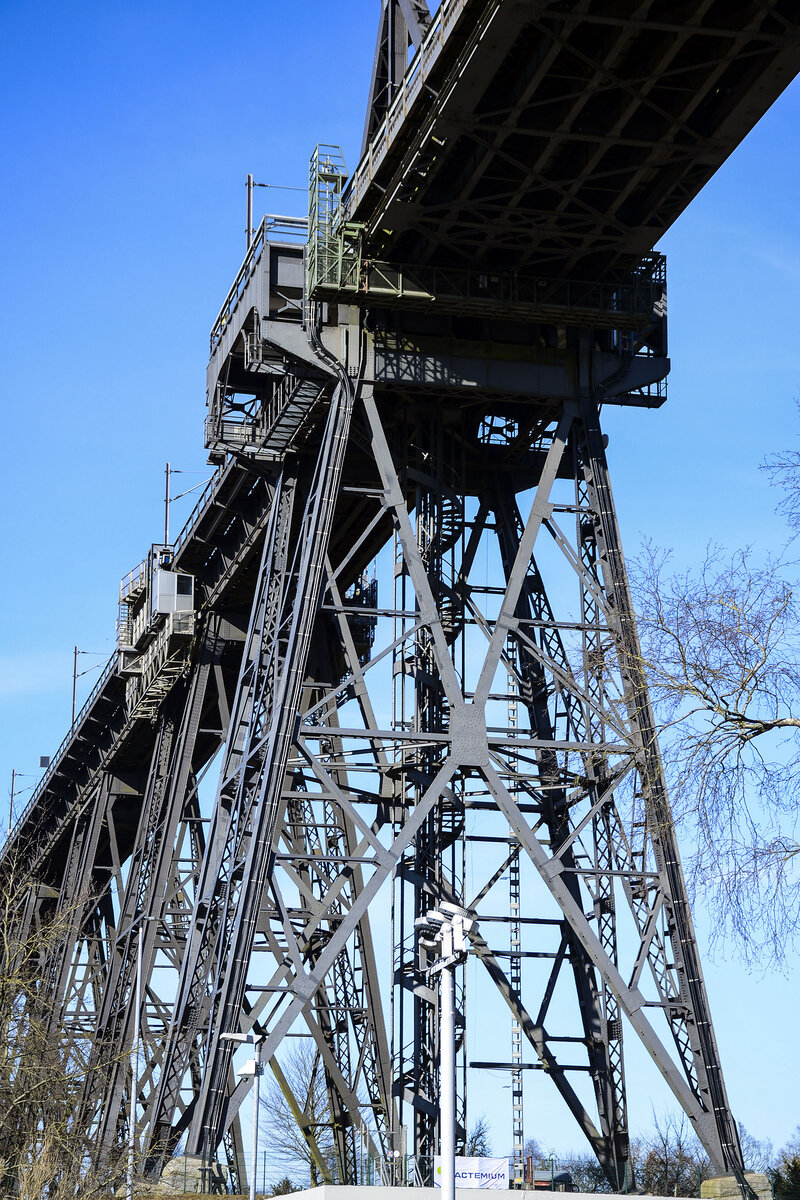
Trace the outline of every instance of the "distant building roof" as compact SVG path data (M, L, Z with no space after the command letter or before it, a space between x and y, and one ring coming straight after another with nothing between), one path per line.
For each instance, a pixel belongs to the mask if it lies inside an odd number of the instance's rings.
M559 1191L571 1191L573 1187L573 1181L571 1175L568 1171L553 1171L549 1168L534 1168L532 1181L535 1188L543 1190L554 1188Z

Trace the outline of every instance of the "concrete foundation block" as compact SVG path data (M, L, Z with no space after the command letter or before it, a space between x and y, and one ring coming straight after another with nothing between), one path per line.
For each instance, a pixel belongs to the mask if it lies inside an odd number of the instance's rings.
M740 1200L741 1194L740 1187L734 1175L725 1175L702 1181L700 1194L702 1200ZM770 1182L764 1174L753 1172L746 1172L745 1177L750 1186L759 1198L766 1200L771 1200L772 1192Z
M156 1181L136 1182L135 1193L143 1197L171 1196L183 1194L227 1193L227 1167L215 1162L204 1169L203 1161L199 1156L183 1155L169 1159L165 1165L160 1179Z

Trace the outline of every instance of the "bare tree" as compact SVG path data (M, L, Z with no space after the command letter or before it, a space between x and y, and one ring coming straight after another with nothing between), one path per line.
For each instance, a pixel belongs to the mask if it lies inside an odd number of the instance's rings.
M697 1196L700 1183L714 1174L711 1164L683 1114L677 1116L672 1113L658 1115L653 1113L653 1131L631 1139L631 1151L638 1190L658 1196ZM580 1151L567 1151L556 1155L559 1172L569 1172L575 1192L593 1194L608 1194L614 1191L605 1172L592 1153ZM747 1171L768 1171L773 1160L773 1145L767 1140L761 1141L750 1135L740 1122L739 1132ZM529 1155L539 1168L550 1167L550 1156L541 1152L538 1144L532 1140Z
M637 1186L645 1192L658 1196L699 1196L701 1181L713 1176L713 1169L691 1128L685 1114L676 1115L671 1112L661 1116L654 1114L654 1129L648 1136L633 1140L632 1150L636 1164Z
M0 873L0 1192L13 1194L21 1200L55 1193L89 1196L105 1193L124 1175L124 1153L109 1156L101 1172L92 1166L83 1131L75 1121L75 1107L88 1071L90 1044L65 1034L50 991L48 966L60 946L74 934L75 914L83 908L79 902L74 911L58 907L55 902L38 903L22 861L6 855Z
M749 1133L741 1122L738 1122L738 1128L744 1163L747 1171L767 1173L773 1166L775 1156L772 1142L768 1139L760 1140Z
M465 1152L468 1157L487 1157L491 1155L491 1147L490 1128L486 1116L481 1114L477 1119L468 1133L466 1143Z
M800 929L800 845L796 788L800 768L800 624L787 564L777 557L758 564L749 549L727 555L713 548L696 570L674 571L669 554L648 545L633 569L643 651L661 731L662 746L678 819L691 826L695 850L688 864L690 879L712 909L718 930L733 933L746 954L755 957L765 945L779 959Z
M268 1156L276 1170L285 1171L293 1178L309 1179L312 1187L322 1182L334 1154L333 1124L325 1073L318 1050L311 1040L303 1039L296 1042L280 1064L275 1059L271 1064L271 1079L268 1072L262 1093L260 1131Z
M785 451L780 453L768 455L761 468L770 476L771 485L778 487L783 493L776 510L784 516L795 537L800 533L800 451ZM795 405L800 414L800 400L796 400Z
M560 1155L558 1161L560 1170L568 1172L572 1180L573 1189L577 1192L606 1194L614 1191L605 1172L594 1155L588 1152L571 1152Z
M538 1165L543 1158L544 1152L538 1140L533 1137L528 1137L524 1143L524 1153L525 1159L533 1159L534 1165Z

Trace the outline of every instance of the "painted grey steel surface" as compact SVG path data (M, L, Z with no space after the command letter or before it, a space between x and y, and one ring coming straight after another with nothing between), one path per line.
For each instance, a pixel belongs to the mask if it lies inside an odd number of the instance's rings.
M796 12L790 0L750 1L734 9L704 0L681 11L681 21L669 0L612 6L605 0L563 5L556 0L441 0L415 60L410 63L348 186L347 219L365 222L372 255L399 263L435 263L500 269L528 267L549 277L607 278L610 270L648 251L796 74L800 63Z
M211 333L207 441L218 470L179 540L147 557L194 579L195 610L182 634L151 602L145 564L123 580L121 644L0 855L0 873L19 890L18 930L57 914L64 932L48 950L39 1014L85 1077L75 1113L97 1158L128 1142L136 943L143 937L142 1056L135 1107L139 1164L154 1174L183 1138L190 1153L227 1163L235 1190L244 1187L239 1108L249 1085L233 1076L227 1031L254 1031L304 1133L318 1178L331 1182L363 1179L363 1162L425 1161L438 1150L438 990L420 967L413 921L443 899L477 912L470 950L483 969L481 1028L503 1027L502 1041L469 1062L464 1032L477 1017L462 972L457 979L457 1118L464 1140L468 1070L510 1069L519 1142L524 1072L544 1070L616 1189L632 1188L622 1035L639 1037L720 1171L742 1171L741 1149L725 1091L644 678L600 421L605 404L661 405L668 368L663 260L647 259L655 302L634 320L620 298L644 269L638 260L798 66L798 25L782 2L745 5L718 28L718 7L703 5L678 28L658 3L609 16L607 6L444 0L433 17L418 0L383 0L364 151L338 217L356 217L361 285L306 294L302 247L259 227ZM329 1097L330 1151L280 1061L287 1033L308 1036ZM540 238L551 239L542 258L544 292L502 292L510 255L524 260ZM692 59L694 83L674 111L657 99L681 53ZM571 175L562 156L581 146L589 94L606 126ZM513 139L530 146L548 121L553 159L511 153ZM612 122L614 89L626 96L626 122L642 118L638 136ZM462 262L468 247L476 263L420 280L419 263ZM645 79L631 65L646 30L655 56ZM579 49L587 29L605 31L604 61ZM540 186L551 197L542 223L526 198ZM722 63L698 49L717 36L732 50ZM607 155L623 147L627 161L610 187ZM653 170L661 191L648 208L641 181ZM523 173L512 196L496 165ZM575 112L561 92L571 62ZM517 98L492 109L500 85ZM608 192L586 200L602 175Z

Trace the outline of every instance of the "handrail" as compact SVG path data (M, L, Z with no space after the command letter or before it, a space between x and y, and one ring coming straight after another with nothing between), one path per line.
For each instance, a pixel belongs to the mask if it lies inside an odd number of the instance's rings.
M147 559L145 558L127 573L122 579L120 583L120 602L121 604L145 576L146 572Z
M390 302L449 310L485 308L495 312L518 310L549 320L573 312L584 320L592 317L618 329L640 327L666 312L666 276L664 255L653 253L646 255L634 270L616 280L543 279L531 272L493 272L427 265L398 265L361 257L359 246L353 253L331 254L321 268L311 297L346 298L350 303Z
M303 217L294 217L275 214L265 214L260 223L247 251L241 266L215 320L210 333L210 353L213 354L231 317L257 266L268 240L267 233L280 231L289 236L305 236L307 229L307 219Z
M213 352L232 313L260 257L266 242L267 219L266 215L261 221L246 253L241 266L214 322L210 336L210 351Z
M36 787L22 813L17 818L8 834L5 844L0 852L0 859L5 854L12 841L39 801L55 774L70 744L78 734L82 725L110 679L116 673L117 655L116 649L109 659L101 676L71 725L69 731L52 758L50 766Z
M188 518L173 544L173 561L188 540L201 515L202 511L209 503L212 497L221 485L223 478L227 478L231 464L227 464L218 468L206 484Z
M308 216L298 217L276 214L266 214L264 219L267 223L267 232L277 232L289 236L306 236L308 229Z

